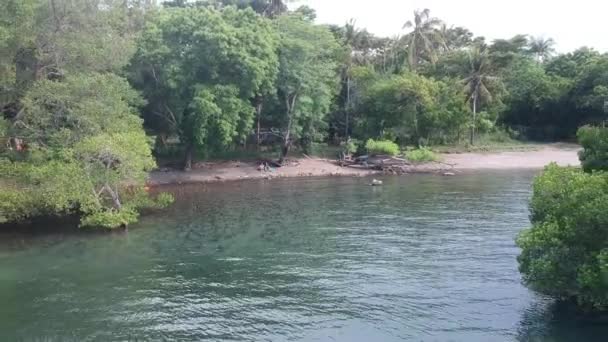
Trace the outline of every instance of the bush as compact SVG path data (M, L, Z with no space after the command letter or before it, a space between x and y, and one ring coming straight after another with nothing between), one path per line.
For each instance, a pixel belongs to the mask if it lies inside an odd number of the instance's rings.
M534 182L531 209L532 228L522 231L517 240L517 244L523 250L518 258L520 270L527 285L538 292L564 300L574 299L582 308L596 310L608 310L608 174L602 172L590 174L574 168L561 168L552 163Z
M342 146L345 153L351 155L356 153L358 149L359 141L355 139L349 139L348 141L344 142L341 143L341 147Z
M427 148L419 148L421 149L417 149L407 152L406 154L406 158L411 161L414 162L427 162L436 161L439 159L438 155L431 150Z
M579 128L577 135L578 139L584 150L580 152L579 156L584 171L589 172L596 170L608 170L608 129L606 128L587 126Z
M366 142L365 147L369 154L385 154L393 156L399 154L400 150L397 144L393 142L388 140L383 140L377 141L370 139Z

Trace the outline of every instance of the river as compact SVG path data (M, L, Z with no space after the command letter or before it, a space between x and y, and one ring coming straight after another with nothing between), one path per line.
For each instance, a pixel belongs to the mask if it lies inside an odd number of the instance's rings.
M483 172L447 177L419 175L385 178L383 187L371 187L367 178L328 178L238 182L168 188L178 199L170 209L146 215L126 233L81 233L55 227L0 233L0 341L125 341L130 340L295 341L601 341L608 333L608 327L577 318L559 305L524 288L515 261L519 251L513 242L519 231L529 225L527 203L534 171Z

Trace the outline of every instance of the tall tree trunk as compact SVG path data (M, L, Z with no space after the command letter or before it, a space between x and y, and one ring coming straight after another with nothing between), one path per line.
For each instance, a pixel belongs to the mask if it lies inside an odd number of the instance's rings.
M261 95L257 95L255 99L255 106L257 123L256 136L256 141L257 149L259 150L261 142L261 136L260 138L261 130L261 115L263 104L263 99Z
M418 114L418 106L416 106L414 113L414 124L415 132L416 146L420 147L420 135L419 131Z
M286 158L290 148L291 142L291 132L293 120L293 114L298 96L297 92L290 96L286 96L285 101L288 120L286 132L284 135L284 140L280 158L279 161L280 164L283 164Z
M349 135L349 126L351 102L351 82L350 77L351 76L347 75L347 86L346 84L347 90L347 95L345 109L345 139L348 139Z
M477 95L476 91L473 95L473 101L472 105L473 111L473 121L471 126L470 137L470 144L473 145L474 143L475 130L476 124L476 119L477 99Z
M186 148L184 160L184 171L190 171L192 168L192 163L194 151L194 147L193 143L189 142Z
M290 148L291 143L290 139L292 122L292 117L290 113L289 116L287 130L284 136L283 147L282 145L281 155L279 160L279 164L283 164L286 158Z

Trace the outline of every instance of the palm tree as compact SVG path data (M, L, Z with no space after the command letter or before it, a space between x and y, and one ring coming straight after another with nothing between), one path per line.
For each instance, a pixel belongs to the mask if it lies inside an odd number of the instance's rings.
M555 41L551 38L535 37L531 37L529 43L528 42L529 51L535 55L538 62L541 63L551 56L555 51L554 47Z
M441 34L439 27L442 23L439 19L430 17L430 9L425 9L421 11L418 10L414 11L414 21L407 21L402 28L407 29L412 29L411 32L404 36L404 40L408 47L408 60L410 67L414 72L421 57L425 55L429 59L431 63L435 63L437 59L436 45L445 46L445 43Z
M483 47L475 46L468 50L469 69L468 76L462 81L465 85L465 91L467 95L467 100L471 105L473 116L473 122L470 133L470 144L472 145L474 142L478 106L483 102L491 102L493 98L491 91L490 92L491 83L498 78L492 75L492 70L491 61L487 49Z
M361 37L361 31L356 26L356 22L354 19L350 19L344 27L344 39L346 47L350 50L350 55L343 71L344 74L343 79L345 83L346 91L346 99L344 104L345 124L345 133L344 137L348 140L349 132L351 101L351 91L352 87L351 78L351 73L353 61L360 57L356 48L359 45Z
M344 107L345 121L345 137L348 137L350 129L350 113L353 107L352 94L353 85L351 77L353 66L358 65L364 65L369 63L370 52L372 49L372 40L375 38L366 30L357 28L355 19L350 19L339 31L340 36L344 46L348 51L348 58L344 61L342 73L342 79L344 83L345 95Z

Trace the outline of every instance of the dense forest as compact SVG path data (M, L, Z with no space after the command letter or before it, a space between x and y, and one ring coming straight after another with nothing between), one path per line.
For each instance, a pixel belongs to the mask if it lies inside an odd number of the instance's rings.
M169 196L148 197L145 186L146 173L156 167L155 156L178 158L185 169L190 169L195 158L210 158L222 151L275 149L280 163L294 148L305 152L318 143L340 146L352 151L363 148L367 139L388 140L403 146L421 147L448 144L477 144L481 135L507 139L557 140L574 138L578 126L603 121L608 97L608 55L584 47L569 53L555 55L552 40L521 35L489 41L465 28L451 26L432 16L427 8L404 18L403 34L394 38L378 37L357 26L354 19L342 26L315 25L315 10L304 6L290 10L281 0L250 0L166 1L159 4L151 0L5 0L0 5L0 134L2 142L0 149L0 221L12 221L43 215L79 213L82 226L116 227L136 221L139 208L167 204Z

